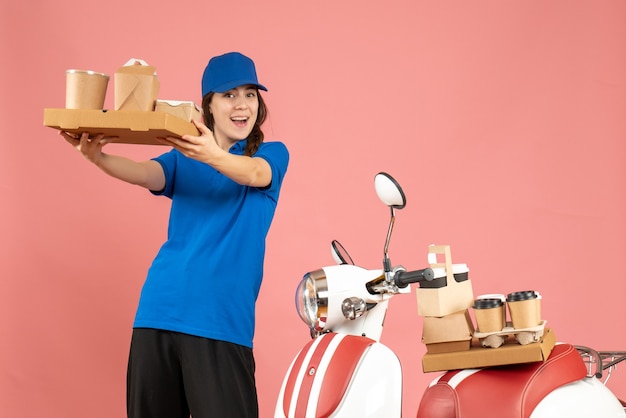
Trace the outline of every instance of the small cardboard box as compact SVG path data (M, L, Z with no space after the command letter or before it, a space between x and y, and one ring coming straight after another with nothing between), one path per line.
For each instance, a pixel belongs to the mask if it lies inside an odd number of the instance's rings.
M519 344L513 337L506 340L504 345L498 348L485 348L481 346L479 341L474 338L470 349L466 351L443 353L426 353L422 359L423 372L430 372L477 368L526 363L546 360L550 354L556 343L556 338L552 329L547 328L543 336L538 342L524 345Z
M474 326L468 310L465 310L442 317L424 317L423 323L422 342L426 345L428 353L438 353L462 351L470 349L472 338L474 331Z
M203 121L202 113L199 107L194 102L186 101L160 100L156 101L155 111L160 112L164 112L180 118L190 123L192 120Z
M120 143L154 145L162 145L155 138L170 136L180 137L186 134L199 135L197 128L191 123L166 113L150 111L113 111L70 109L50 109L44 109L44 126L77 134L88 132L95 135L101 133L108 137L118 137L110 142Z
M154 109L160 86L156 73L155 67L149 65L142 60L135 59L131 59L123 66L117 69L114 75L114 110L130 110L153 111Z
M416 288L417 301L418 305L418 315L422 316L441 317L470 308L474 301L471 281L465 274L463 280L457 281L454 276L454 266L452 262L450 247L449 245L429 245L429 262L430 266L435 272L440 271L444 271L446 276L446 285L438 288L428 288L422 287ZM444 263L438 262L437 257L438 254L444 254Z

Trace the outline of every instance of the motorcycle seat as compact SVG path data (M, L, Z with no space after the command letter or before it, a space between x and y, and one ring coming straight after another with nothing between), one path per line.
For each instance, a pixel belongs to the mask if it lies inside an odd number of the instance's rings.
M545 362L538 362L480 369L472 369L449 371L441 375L430 384L423 396L417 414L417 418L499 418L503 417L518 418L528 418L538 404L545 396L558 387L584 378L587 374L587 368L575 347L569 344L557 344Z

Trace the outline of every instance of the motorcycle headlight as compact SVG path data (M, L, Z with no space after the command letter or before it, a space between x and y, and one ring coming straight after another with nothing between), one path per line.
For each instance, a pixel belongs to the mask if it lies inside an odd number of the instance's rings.
M328 313L327 284L326 277L324 271L320 269L305 274L297 288L295 298L296 308L300 317L312 331L322 331L326 323Z

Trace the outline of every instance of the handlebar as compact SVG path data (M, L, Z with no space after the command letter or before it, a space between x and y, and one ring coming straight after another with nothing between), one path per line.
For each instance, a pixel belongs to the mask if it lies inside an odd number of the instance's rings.
M434 271L430 268L426 268L421 270L409 271L401 270L396 272L393 278L395 285L399 288L406 288L409 284L414 283L426 281L432 281L434 278Z

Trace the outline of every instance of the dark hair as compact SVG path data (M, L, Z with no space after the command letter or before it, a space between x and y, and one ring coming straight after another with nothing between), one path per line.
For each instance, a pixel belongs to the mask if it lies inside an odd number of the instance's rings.
M265 122L268 112L267 107L257 88L257 94L259 105L257 117L252 130L248 137L244 155L249 156L253 156L256 152L264 139L264 134L260 126ZM202 103L202 107L204 115L204 123L212 132L214 125L214 119L209 109L209 108L214 92L209 92L203 98Z

